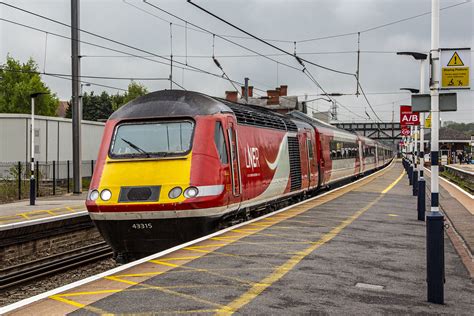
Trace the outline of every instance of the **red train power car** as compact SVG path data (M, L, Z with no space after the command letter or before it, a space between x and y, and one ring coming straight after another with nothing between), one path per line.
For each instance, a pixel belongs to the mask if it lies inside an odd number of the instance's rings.
M379 143L336 128L296 112L286 116L272 112L264 108L236 103L190 91L166 90L154 92L131 101L112 114L106 125L99 154L86 204L91 217L104 237L114 250L119 260L128 261L204 235L238 218L244 218L250 214L275 208L281 204L301 199L334 182L357 176L387 164L392 157L391 149Z

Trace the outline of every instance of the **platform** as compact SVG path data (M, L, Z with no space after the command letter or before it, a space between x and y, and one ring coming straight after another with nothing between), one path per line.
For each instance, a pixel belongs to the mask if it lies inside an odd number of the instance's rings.
M78 212L85 212L86 210L85 204L86 192L82 193L84 194L76 195L71 194L64 196L38 198L34 206L29 206L29 200L26 200L12 203L0 204L0 226L10 224L28 222L33 220L51 218L60 215L70 214Z
M426 303L425 223L416 220L416 197L412 196L407 178L400 163L395 163L388 168L356 182L270 215L186 244L97 276L29 300L29 304L12 311L9 315L55 315L134 314L147 313L226 314L239 313L248 315L263 314L392 314L439 313L469 315L472 311L473 285L468 273L449 240L445 240L446 281L445 288L445 306Z

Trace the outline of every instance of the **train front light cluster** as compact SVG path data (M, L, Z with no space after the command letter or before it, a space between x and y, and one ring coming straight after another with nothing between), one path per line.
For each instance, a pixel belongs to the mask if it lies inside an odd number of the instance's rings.
M175 187L169 191L168 196L171 199L175 199L177 198L183 193L183 194L185 198L193 198L197 196L199 192L198 188L193 186L187 188L184 190L184 194L181 187Z
M174 187L174 188L170 190L168 195L170 199L175 199L177 198L181 195L182 191L181 187Z
M89 195L89 200L94 201L96 201L99 197L104 201L109 201L112 196L112 194L110 190L106 189L102 190L99 194L99 191L95 189L91 191Z
M198 188L194 187L188 187L184 192L184 196L187 198L193 198L197 196L199 192Z

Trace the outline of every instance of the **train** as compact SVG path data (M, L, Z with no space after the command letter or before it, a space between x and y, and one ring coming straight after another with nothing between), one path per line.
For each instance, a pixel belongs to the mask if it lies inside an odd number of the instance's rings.
M394 156L391 148L374 140L340 129L296 111L286 114L279 114L263 107L240 103L191 91L177 90L161 90L139 97L116 110L106 122L97 161L86 200L86 205L91 218L101 234L114 250L116 261L127 262L202 236L234 222L264 213L314 195L319 191L341 181L355 178L387 165Z

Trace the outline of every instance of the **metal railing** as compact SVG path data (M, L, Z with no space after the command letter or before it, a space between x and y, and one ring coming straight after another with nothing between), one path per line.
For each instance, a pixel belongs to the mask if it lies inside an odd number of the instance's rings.
M72 192L73 186L72 161L69 160L65 161L49 161L47 162L35 161L36 197L59 195ZM20 162L0 162L0 203L23 199L27 199L29 195L30 163ZM87 190L89 186L93 173L95 165L95 160L82 161L83 189Z

